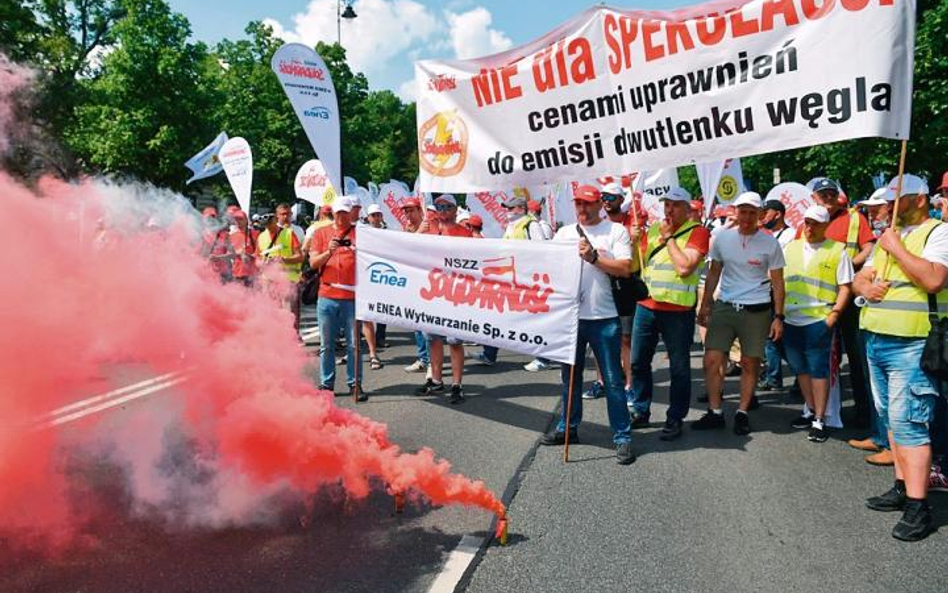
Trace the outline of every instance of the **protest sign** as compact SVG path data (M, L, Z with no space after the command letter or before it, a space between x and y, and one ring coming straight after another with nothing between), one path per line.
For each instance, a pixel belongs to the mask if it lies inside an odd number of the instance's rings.
M337 192L342 186L340 140L340 121L336 94L330 72L321 57L310 47L296 43L282 45L271 58L271 66L303 127L310 144L328 174L332 186Z
M302 165L296 175L294 186L296 197L314 204L318 208L324 205L331 205L337 195L326 170L318 159L311 159Z
M185 166L191 170L193 174L191 178L186 181L187 185L194 181L216 175L223 169L219 159L219 153L221 148L228 139L226 132L221 132L212 142L186 162Z
M475 342L571 364L574 358L578 325L581 261L577 256L575 242L543 242L461 238L398 232L363 227L358 230L356 312L358 318Z
M506 211L501 203L508 198L508 193L504 191L498 191L492 192L484 191L467 194L466 201L467 207L471 213L480 216L484 223L482 233L485 238L501 238L505 231L507 222Z
M378 189L378 202L382 210L383 215L383 219L389 229L402 229L407 223L407 219L401 208L403 200L411 195L407 188L401 183L393 181L381 185Z
M669 12L622 10L597 5L535 41L499 54L471 60L431 60L416 62L417 130L421 180L424 191L468 192L598 177L633 170L653 170L690 163L719 160L723 153L733 158L860 137L908 138L910 123L916 4L889 0L849 0L817 2L806 0L720 0ZM437 79L451 84L428 84Z
M252 153L249 145L243 137L234 137L226 141L220 149L219 156L222 166L240 207L245 212L249 212L251 197L253 170L253 164Z
M809 189L800 183L792 182L785 182L773 187L768 193L764 201L777 200L783 203L785 208L785 223L797 230L803 225L803 216L807 208L816 204Z

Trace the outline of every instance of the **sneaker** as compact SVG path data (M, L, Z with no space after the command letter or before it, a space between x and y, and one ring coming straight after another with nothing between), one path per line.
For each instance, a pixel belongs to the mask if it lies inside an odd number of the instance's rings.
M566 432L553 431L543 435L539 441L540 445L547 446L561 446L565 444ZM571 444L575 444L579 443L578 432L576 429L571 429L569 435L569 440Z
M934 531L932 514L927 500L913 500L906 501L904 508L903 516L893 529L892 533L893 537L902 541L913 542L922 540Z
M802 415L792 421L791 426L795 429L805 429L810 428L815 417L814 415Z
M604 388L602 384L597 381L591 385L589 389L583 392L581 398L589 400L598 399L604 395Z
M316 388L320 391L327 391L333 394L334 390L335 389L331 387L323 384L321 384Z
M736 412L734 419L734 425L733 430L735 435L744 436L751 434L751 428L749 422L749 417L747 413L743 412Z
M451 386L449 403L453 405L464 403L465 399L461 385L455 384Z
M933 464L930 473L928 491L948 492L948 476L946 476L940 466L936 464Z
M671 441L681 437L683 424L681 420L673 419L667 419L662 429L662 434L658 437L663 441Z
M415 394L421 396L426 396L445 391L445 386L443 382L436 382L432 379L429 378L421 387L415 390Z
M691 426L692 430L711 430L722 429L726 427L726 422L722 414L717 414L710 410L708 410L701 418L693 422Z
M828 431L824 425L820 425L818 428L814 423L810 430L807 438L811 442L817 443L821 443L825 442L828 438Z
M404 368L404 371L408 373L416 373L425 371L428 365L419 359Z
M534 359L523 367L525 371L532 372L536 372L548 369L550 365L548 363L544 362L539 359Z
M362 403L368 401L369 397L363 390L360 384L356 383L350 387L350 396L355 398L357 403Z
M481 366L486 366L490 367L495 365L497 361L494 361L487 357L483 351L473 356L474 363Z
M346 365L347 363L347 355L343 355L343 356L338 358L336 361L336 365L339 366Z
M630 465L636 460L636 456L632 451L631 443L625 442L617 445L616 454L617 463L621 465Z
M631 428L634 429L641 428L645 428L649 427L649 418L650 418L648 414L633 414L631 418Z
M878 496L872 497L866 500L866 506L873 510L883 512L891 512L903 510L906 505L907 497L904 486L897 481L888 491Z

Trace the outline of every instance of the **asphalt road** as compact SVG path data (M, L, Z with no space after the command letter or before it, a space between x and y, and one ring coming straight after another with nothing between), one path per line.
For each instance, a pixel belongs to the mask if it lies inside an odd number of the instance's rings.
M897 517L865 510L862 500L889 487L891 471L868 466L844 441L854 433L839 430L827 444L815 445L788 426L797 411L779 394L763 394L764 407L751 417L755 433L742 439L729 431L712 434L690 433L672 444L657 440L669 374L659 354L654 428L636 431L634 446L640 458L628 468L615 464L603 399L587 404L581 444L571 447L571 463L564 465L560 448L536 448L537 438L549 425L558 402L558 371L528 373L519 369L527 358L504 352L495 368L468 366L464 384L468 402L452 407L442 398L410 395L424 377L401 370L414 359L411 335L396 332L382 355L386 368L365 373L370 402L358 405L359 412L388 424L393 440L409 451L430 445L460 472L483 481L510 504L510 545L483 547L462 577L459 591L761 591L948 591L948 495L933 496L941 531L918 545L899 543L888 535ZM437 580L462 537L473 534L479 543L489 536L493 518L479 509L411 507L396 516L391 498L377 493L362 501L348 501L330 489L319 494L310 524L300 525L301 509L288 507L271 523L255 527L199 529L170 524L134 512L128 497L126 475L101 452L69 449L67 430L63 449L68 470L86 478L72 500L89 515L77 544L50 558L11 549L0 541L0 592L249 591L428 591ZM132 415L158 414L178 395L173 388L101 413L96 419L107 430ZM105 370L102 386L147 378L147 368L121 367ZM339 397L339 406L355 406L348 398ZM696 371L695 392L703 390Z

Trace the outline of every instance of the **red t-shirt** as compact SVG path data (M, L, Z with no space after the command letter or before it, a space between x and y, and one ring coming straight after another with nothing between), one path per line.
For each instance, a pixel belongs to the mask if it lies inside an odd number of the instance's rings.
M334 251L324 265L320 272L320 281L319 296L339 300L352 300L356 297L354 291L333 285L339 285L355 287L356 281L356 256L354 248L356 244L356 230L353 225L344 237L352 242L350 247L341 246ZM342 238L344 231L340 231L334 224L316 230L313 237L311 250L317 253L321 253L328 250L329 244L333 238Z
M437 235L448 236L472 238L473 234L470 230L458 224L448 226L446 225L440 225L436 227L429 228L427 235L428 234L433 234Z
M710 231L702 226L698 226L692 231L688 241L681 249L690 248L698 251L702 260L709 251L710 236ZM656 301L650 297L638 302L643 306L651 310L656 311L678 312L691 310L693 308L674 304ZM643 233L641 240L641 247L640 256L643 252L647 256L646 252L648 239L647 234Z
M248 228L250 235L239 229L229 234L229 239L235 256L233 260L232 269L232 274L234 278L247 278L253 276L256 272L256 264L255 259L257 238L259 233Z

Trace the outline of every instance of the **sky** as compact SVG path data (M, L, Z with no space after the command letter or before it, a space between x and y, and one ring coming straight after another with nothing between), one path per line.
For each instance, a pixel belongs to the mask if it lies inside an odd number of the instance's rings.
M342 20L342 40L352 69L365 73L373 90L390 89L406 100L414 100L413 62L418 59L441 58L470 58L498 52L528 42L596 3L573 0L355 0L352 6L358 17L350 21ZM281 39L315 45L316 41L333 42L337 39L336 0L203 0L168 0L172 9L185 15L191 23L194 39L212 45L225 38L235 40L245 37L244 29L249 22L257 20L268 22ZM701 3L695 0L637 0L623 7L646 9L667 9Z

